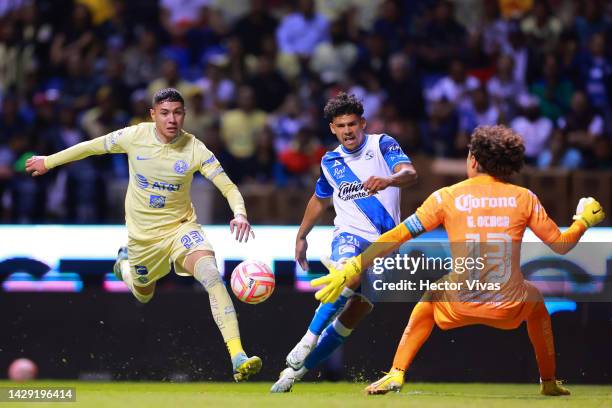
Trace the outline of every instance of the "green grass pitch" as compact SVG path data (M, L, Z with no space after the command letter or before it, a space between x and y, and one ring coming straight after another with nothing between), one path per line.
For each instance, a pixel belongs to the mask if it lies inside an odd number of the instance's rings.
M365 396L362 391L365 385L360 383L296 383L293 392L286 394L269 394L270 383L256 382L239 384L227 383L130 383L126 382L108 383L86 382L48 382L14 383L2 381L0 387L76 387L77 403L7 403L1 402L0 406L33 407L124 407L132 408L143 407L271 407L297 408L366 407L416 407L420 408L439 407L527 407L531 408L544 407L612 407L612 385L568 385L574 395L567 397L546 397L538 395L538 384L417 383L407 383L402 392L378 396Z

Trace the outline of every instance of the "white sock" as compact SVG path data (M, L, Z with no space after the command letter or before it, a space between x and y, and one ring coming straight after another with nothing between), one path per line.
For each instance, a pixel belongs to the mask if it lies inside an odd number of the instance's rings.
M319 335L317 335L309 330L308 329L306 333L300 341L302 343L306 343L312 346L314 346L318 343Z
M347 298L349 298L353 296L355 292L351 289L347 287L346 287L342 290L341 295Z
M306 367L302 366L299 370L295 371L295 373L294 375L296 380L301 380L303 377L308 371L308 370Z
M120 260L120 265L121 275L124 282L133 293L133 280L132 276L130 272L130 267L129 260L122 260L121 262Z
M124 282L131 292L136 298L139 302L143 303L147 303L151 300L153 296L153 292L148 295L143 295L135 290L134 285L133 278L130 271L130 267L129 260L122 260L120 264L122 278Z
M333 323L333 327L337 333L343 337L347 337L352 333L353 329L350 329L345 326L336 318Z

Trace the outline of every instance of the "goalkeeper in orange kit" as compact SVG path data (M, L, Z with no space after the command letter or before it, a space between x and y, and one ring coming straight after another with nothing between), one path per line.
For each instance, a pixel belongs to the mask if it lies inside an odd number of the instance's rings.
M554 343L550 317L538 289L524 279L520 269L520 247L524 231L528 227L555 252L564 254L573 248L587 229L601 222L606 217L600 204L592 198L580 199L573 224L563 233L549 217L534 193L504 180L520 170L523 164L524 148L522 138L512 130L503 126L478 127L472 135L467 160L467 180L436 191L409 217L396 227L384 234L360 255L352 258L342 265L330 264L330 274L312 281L313 286L326 285L316 293L317 300L333 302L345 286L356 279L378 257L384 256L397 248L399 244L442 225L447 231L453 258L457 255L457 245L474 249L474 243L480 248L507 246L511 250L507 254L508 259L480 272L485 282L493 274L499 288L494 300L478 300L465 291L440 290L427 292L413 310L398 347L389 373L366 388L367 394L380 394L400 390L404 382L404 375L419 350L429 336L435 324L444 330L475 324L482 324L502 329L516 329L523 321L527 322L528 335L534 349L540 374L541 394L554 396L571 394L556 380ZM443 280L457 282L459 274L450 272Z

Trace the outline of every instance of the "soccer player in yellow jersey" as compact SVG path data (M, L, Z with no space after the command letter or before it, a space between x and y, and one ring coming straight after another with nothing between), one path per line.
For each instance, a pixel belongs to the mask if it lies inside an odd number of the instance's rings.
M237 187L227 176L217 159L202 142L182 129L186 112L182 95L176 89L169 88L158 91L154 96L150 114L153 121L128 127L74 146L49 156L35 156L26 161L26 170L34 176L39 176L58 166L90 156L111 153L124 153L128 155L130 177L125 203L126 221L128 232L128 247L120 249L114 273L125 283L140 302L145 303L152 298L157 280L169 273L172 262L178 275L192 276L203 285L209 296L211 311L230 353L235 381L241 381L260 371L262 362L259 357L248 357L242 348L236 312L216 265L213 248L197 221L190 194L194 172L198 171L213 183L226 198L235 216L230 223L230 230L239 242L247 242L249 235L254 236L247 218L243 199Z
M470 248L470 243L478 244L485 257L489 254L487 248L499 248L499 243L508 244L509 250L504 262L492 262L478 274L482 281L497 281L500 285L494 301L482 301L483 297L469 298L480 293L445 289L427 293L414 308L400 342L390 372L366 388L368 394L383 394L390 391L399 391L404 383L404 374L435 325L444 330L476 324L482 324L501 329L515 329L526 320L528 334L534 350L540 374L542 394L554 396L571 394L556 380L554 343L550 317L538 289L524 279L520 269L520 246L525 229L529 227L540 239L556 252L564 254L573 248L587 229L601 222L606 217L600 204L592 198L581 198L572 225L562 233L531 191L504 181L522 167L524 154L523 139L512 130L503 126L478 127L472 135L467 162L468 180L437 190L405 221L381 236L359 256L351 258L342 266L328 264L330 274L311 282L315 285L326 284L315 296L324 302L334 302L347 283L352 281L378 257L388 254L401 243L442 225L447 231L453 257L457 247ZM455 282L461 274L452 272L442 280ZM480 295L491 295L492 291L481 291ZM497 222L478 222L494 218Z

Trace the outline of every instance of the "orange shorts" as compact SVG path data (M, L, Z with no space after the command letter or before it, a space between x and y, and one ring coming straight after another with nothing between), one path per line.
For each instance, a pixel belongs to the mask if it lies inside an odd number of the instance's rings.
M529 317L535 306L542 298L537 288L527 282L525 282L528 293L526 302L507 302L502 305L491 303L461 302L454 302L436 301L432 302L434 309L434 319L439 329L446 330L470 325L481 324L496 328L508 330L517 328L524 321Z

